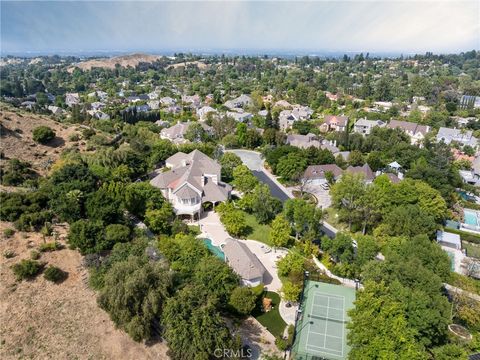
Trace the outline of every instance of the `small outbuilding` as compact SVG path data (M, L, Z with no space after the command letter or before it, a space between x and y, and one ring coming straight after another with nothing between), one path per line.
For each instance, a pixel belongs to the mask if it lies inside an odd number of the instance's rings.
M437 235L436 239L437 241L440 245L448 247L459 250L461 249L461 240L459 235L453 233L441 231L439 231L441 230L437 231Z
M254 287L263 283L264 277L266 270L255 254L253 254L247 246L240 241L232 239L228 239L222 249L224 253L227 264L240 276L243 285Z

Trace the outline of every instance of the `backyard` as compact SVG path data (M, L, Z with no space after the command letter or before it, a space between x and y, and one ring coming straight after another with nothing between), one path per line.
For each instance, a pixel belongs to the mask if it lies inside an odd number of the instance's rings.
M279 311L280 297L278 293L272 292L265 292L260 299L261 299L258 304L252 315L276 337L282 337L284 330L287 325L280 315ZM266 312L263 311L262 301L264 297L272 299L272 308L270 311Z

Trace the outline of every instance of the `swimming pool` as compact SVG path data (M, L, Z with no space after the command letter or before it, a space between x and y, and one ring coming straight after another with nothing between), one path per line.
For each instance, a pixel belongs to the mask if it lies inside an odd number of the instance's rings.
M478 226L478 221L477 212L473 210L468 209L464 209L464 223L468 225L475 226L475 227Z
M214 245L212 243L211 239L205 238L206 239L202 239L202 240L212 254L213 254L223 261L225 261L225 257L224 253L221 249L221 248Z

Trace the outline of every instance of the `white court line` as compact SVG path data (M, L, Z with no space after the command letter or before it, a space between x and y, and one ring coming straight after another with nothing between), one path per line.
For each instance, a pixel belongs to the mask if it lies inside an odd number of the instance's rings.
M327 336L336 338L343 339L343 337L336 336L330 335L327 334ZM325 335L325 333L320 333L312 331L311 332L311 333L319 335Z
M326 353L330 355L338 356L343 357L343 351L341 352L333 349L327 348L323 348L315 346L309 345L308 346L307 344L306 349L312 351L319 353Z
M342 331L342 335L341 337L329 335L327 330L328 326L328 319L321 319L325 322L325 333L318 333L310 330L312 325L309 321L306 343L306 349L316 352L323 352L330 355L339 356L343 357L344 352L345 336L344 330L345 326L344 322L345 310L345 297L340 295L332 295L320 292L315 292L313 295L313 300L311 304L310 311L310 315L313 315L314 306L323 308L327 308L327 318L329 314L329 309L342 310L342 320L343 326L341 326ZM341 339L342 350L337 350L327 347L325 347L326 343L326 336L337 339ZM324 347L313 345L309 343L309 339L310 333L317 335L324 335ZM330 300L331 298L336 300L341 299L342 301L342 307L340 308L330 306ZM323 305L315 304L315 299L318 297L323 298L327 298L327 306Z
M326 343L326 338L328 331L328 323L330 322L326 321L325 326L324 344L325 347ZM328 319L328 315L329 309L327 306L327 317ZM328 304L329 306L330 299L329 297L328 300Z

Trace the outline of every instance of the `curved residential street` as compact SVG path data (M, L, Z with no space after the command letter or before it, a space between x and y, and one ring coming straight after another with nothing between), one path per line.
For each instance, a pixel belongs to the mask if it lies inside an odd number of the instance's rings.
M240 157L242 161L252 172L256 176L258 180L268 185L273 196L284 202L290 198L294 198L292 192L289 190L278 181L275 176L265 169L263 160L260 153L256 151L240 149L231 149L225 151L233 153ZM322 230L328 237L333 238L339 230L323 220L322 226ZM317 196L313 191L312 193Z

